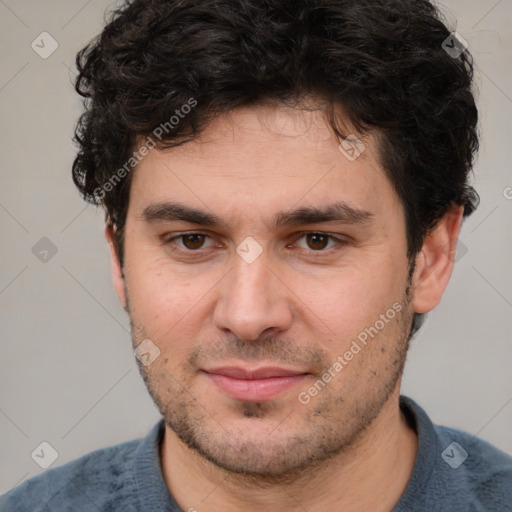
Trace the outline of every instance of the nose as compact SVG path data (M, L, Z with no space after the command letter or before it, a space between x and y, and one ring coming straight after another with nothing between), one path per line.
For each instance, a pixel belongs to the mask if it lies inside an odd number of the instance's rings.
M225 332L230 332L240 339L247 340L256 340L266 331L274 331L279 332L287 330L291 325L293 314L291 299L292 293L278 277L279 273L272 269L265 250L255 261L248 263L236 253L233 257L233 267L222 283L222 288L214 311L214 322L217 328Z

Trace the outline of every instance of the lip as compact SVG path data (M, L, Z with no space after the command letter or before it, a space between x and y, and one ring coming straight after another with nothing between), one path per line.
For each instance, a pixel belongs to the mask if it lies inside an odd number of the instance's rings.
M308 374L304 372L276 367L265 367L252 370L239 367L220 367L203 371L207 377L223 392L235 399L247 401L260 401L269 400L288 390L296 385L304 379Z

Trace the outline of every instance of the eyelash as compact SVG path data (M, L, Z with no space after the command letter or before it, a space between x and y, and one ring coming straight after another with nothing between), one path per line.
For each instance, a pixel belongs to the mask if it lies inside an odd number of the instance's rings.
M336 244L334 247L317 250L309 250L300 248L298 249L305 250L312 254L318 253L318 256L330 254L334 251L340 250L343 246L347 245L347 241L331 234L319 231L303 231L296 234L296 237L294 237L295 243L307 235L318 235L328 237L329 241L333 240ZM201 235L211 239L213 238L209 234L202 232L192 231L194 232L184 232L165 239L163 241L164 245L175 245L175 241L186 236L195 235ZM202 252L203 248L196 249L178 248L174 247L172 251L182 252L188 256L199 257L203 256Z

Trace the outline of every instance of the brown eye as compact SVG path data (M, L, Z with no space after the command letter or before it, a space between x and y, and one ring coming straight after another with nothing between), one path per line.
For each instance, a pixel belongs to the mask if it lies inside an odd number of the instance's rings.
M200 249L204 242L207 235L201 234L193 234L181 235L180 237L182 240L184 246L188 249L192 250L196 249Z
M310 248L316 250L321 250L326 248L331 236L318 233L311 233L306 235L307 243Z

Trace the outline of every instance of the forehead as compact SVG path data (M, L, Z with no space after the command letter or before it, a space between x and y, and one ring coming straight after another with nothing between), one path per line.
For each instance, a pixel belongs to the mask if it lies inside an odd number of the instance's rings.
M285 158L292 164L306 155L318 163L328 165L333 163L333 149L336 160L341 161L340 156L344 155L346 160L348 155L337 149L340 143L336 138L325 117L325 112L318 107L292 107L277 103L264 103L253 106L244 106L219 115L204 128L196 139L181 146L174 153L180 160L191 159L198 161L205 159L205 165L213 166L216 162L233 163L232 170L237 170L241 173L248 167L243 164L249 157L258 156L265 159L266 174L271 170L269 164L272 160ZM368 164L374 165L376 142L374 135L367 135L365 139L364 149L358 159L367 161ZM348 136L353 130L348 123L343 123L343 113L340 114L341 123ZM304 166L294 165L299 170ZM357 168L358 161L351 166ZM253 178L259 177L252 173Z
M187 204L213 210L221 216L245 212L273 213L302 205L315 206L342 201L352 207L377 213L400 207L394 190L379 162L377 140L373 135L364 136L354 147L354 138L341 146L321 110L304 110L278 105L261 105L256 107L239 108L219 116L207 126L195 140L167 150L154 149L138 164L133 177L130 208L140 214L148 205L178 200ZM353 146L358 153L346 153Z

